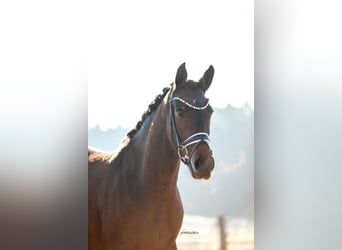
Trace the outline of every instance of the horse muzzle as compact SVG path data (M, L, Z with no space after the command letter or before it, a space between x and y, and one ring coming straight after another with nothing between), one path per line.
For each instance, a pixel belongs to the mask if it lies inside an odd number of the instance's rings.
M188 166L192 175L196 179L209 179L211 175L211 171L213 170L214 166L214 159L212 155L212 152L209 146L209 141L210 143L209 137L207 133L198 133L191 136L182 143L178 148L178 155L181 160Z
M204 143L200 143L197 148L194 152L189 162L191 163L187 166L189 166L192 176L196 179L209 179L211 176L211 172L214 168L214 159L212 155L212 152L208 144Z

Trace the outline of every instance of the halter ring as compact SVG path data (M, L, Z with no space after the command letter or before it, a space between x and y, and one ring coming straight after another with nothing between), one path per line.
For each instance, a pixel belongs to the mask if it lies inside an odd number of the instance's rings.
M178 152L177 150L179 158L184 162L188 162L189 158L187 146L185 145L179 145L178 148Z

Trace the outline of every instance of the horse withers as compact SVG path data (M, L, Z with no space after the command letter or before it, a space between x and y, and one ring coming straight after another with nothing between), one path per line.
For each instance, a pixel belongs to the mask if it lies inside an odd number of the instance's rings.
M177 186L178 173L181 161L188 166L192 176L197 179L209 179L214 166L214 161L209 144L210 120L213 111L205 94L212 81L214 73L214 69L211 65L198 82L187 80L187 72L184 63L178 68L175 80L169 88L165 88L162 94L157 96L134 129L129 132L116 152L106 153L90 149L88 151L88 241L89 249L106 249L125 250L138 249L147 250L177 249L175 242L183 220L183 208Z

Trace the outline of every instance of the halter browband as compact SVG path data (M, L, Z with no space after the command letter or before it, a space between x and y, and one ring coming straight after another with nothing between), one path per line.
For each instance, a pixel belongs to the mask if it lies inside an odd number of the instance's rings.
M195 106L178 97L174 97L172 100L172 101L174 100L178 100L180 101L189 107L196 110L203 110L207 108L209 104L209 99L208 99L206 104L203 106Z
M192 163L191 162L191 158L194 152L201 142L205 142L205 143L209 144L210 141L209 136L207 133L203 132L196 133L192 135L180 143L180 138L178 133L177 132L176 126L174 118L173 106L172 104L174 100L178 100L180 101L189 107L195 110L203 110L208 107L209 103L209 98L207 102L204 106L196 106L192 105L181 98L179 97L173 97L173 90L171 87L170 91L169 104L169 113L172 132L175 134L177 151L178 156L182 161L185 165L190 165L191 168ZM187 147L194 144L195 144L190 153L189 155L188 149Z

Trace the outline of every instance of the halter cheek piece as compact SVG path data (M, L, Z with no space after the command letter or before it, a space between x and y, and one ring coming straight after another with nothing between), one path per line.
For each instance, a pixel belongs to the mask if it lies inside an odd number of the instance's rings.
M172 103L173 104L174 100L176 100L180 101L189 107L196 110L203 110L208 107L209 103L209 99L208 102L203 106L195 106L178 97L173 97L173 90L171 89L170 97L169 102L169 112L172 132L175 134L177 149L178 156L182 161L183 163L192 167L191 158L194 152L202 141L209 145L210 140L208 134L204 132L196 133L192 135L180 143L180 137L178 133L177 132L176 126L174 118L174 111ZM190 152L190 155L189 153L188 146L195 144Z

